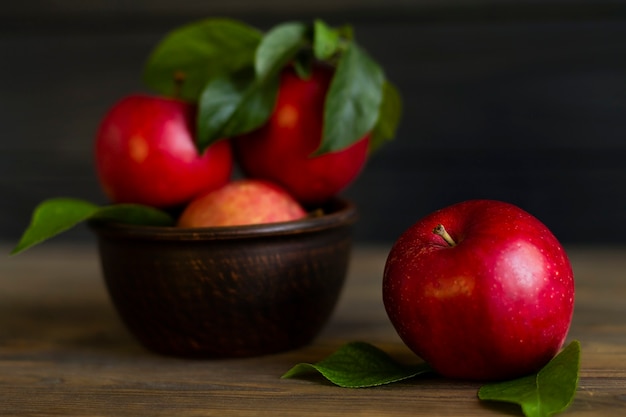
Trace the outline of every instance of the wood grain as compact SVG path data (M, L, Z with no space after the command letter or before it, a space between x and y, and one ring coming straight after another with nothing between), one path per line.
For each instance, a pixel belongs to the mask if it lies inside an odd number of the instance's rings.
M362 340L377 345L399 360L407 363L420 361L400 341L387 320L380 297L380 279L388 247L359 247L355 252L346 288L330 324L311 346L287 353L257 358L230 360L185 360L151 354L139 346L121 324L106 294L94 248L88 245L80 247L49 245L0 261L0 416L146 416L150 415L203 416L281 416L295 415L424 416L521 415L515 406L482 404L475 398L479 384L451 381L439 378L417 379L372 389L344 389L333 386L316 377L284 380L279 377L295 363L317 361L347 341ZM576 311L569 339L580 339L582 346L582 371L577 397L566 416L622 416L626 402L626 284L623 276L626 266L626 248L571 248L569 252L573 262L577 283Z

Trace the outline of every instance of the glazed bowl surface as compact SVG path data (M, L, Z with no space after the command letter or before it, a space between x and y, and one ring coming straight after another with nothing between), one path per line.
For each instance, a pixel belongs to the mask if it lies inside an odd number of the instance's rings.
M123 322L140 343L150 350L162 354L186 357L236 357L266 355L296 348L310 343L328 321L339 298L348 269L352 243L352 228L357 216L356 207L349 201L337 199L324 206L322 215L309 217L297 221L259 225L207 228L150 227L91 220L89 225L97 237L101 268L110 297Z

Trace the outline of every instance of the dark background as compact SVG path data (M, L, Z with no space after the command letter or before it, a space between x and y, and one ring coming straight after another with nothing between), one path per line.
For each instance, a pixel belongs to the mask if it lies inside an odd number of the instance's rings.
M91 147L95 130L106 109L124 95L144 89L140 80L142 64L152 48L168 30L199 18L223 16L236 18L263 29L286 20L308 20L319 16L332 25L352 23L358 40L385 68L388 76L402 91L405 112L397 138L373 157L357 182L343 194L356 202L362 214L355 233L360 242L390 242L420 217L437 208L469 198L493 198L512 202L538 216L566 244L626 244L626 3L594 1L516 1L322 0L307 2L239 0L190 1L57 1L4 2L0 8L0 241L14 243L27 224L35 204L52 196L74 196L104 204L93 170ZM90 239L87 229L80 227L58 239Z

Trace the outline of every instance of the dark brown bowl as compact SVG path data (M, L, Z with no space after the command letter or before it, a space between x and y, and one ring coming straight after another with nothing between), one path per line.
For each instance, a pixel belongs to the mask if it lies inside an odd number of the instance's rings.
M235 357L263 355L292 349L308 344L319 332L328 320L336 304L346 276L351 250L351 229L357 215L353 203L337 199L325 207L324 215L291 222L246 226L186 229L173 227L146 227L92 220L89 225L96 234L103 273L110 296L123 321L140 342L150 350L163 354L188 357Z

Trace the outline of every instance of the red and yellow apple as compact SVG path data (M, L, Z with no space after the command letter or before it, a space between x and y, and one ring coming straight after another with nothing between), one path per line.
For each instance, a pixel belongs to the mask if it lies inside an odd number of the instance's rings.
M282 222L301 219L308 214L292 196L283 189L275 184L264 180L250 179L240 179L229 183L218 189L196 198L184 210L178 221L178 227L202 227L233 226Z
M331 67L323 65L315 65L312 70L311 77L304 79L299 77L290 65L281 74L280 85L276 105L269 119L261 128L232 139L237 160L245 173L251 177L267 179L281 185L299 201L306 205L319 204L331 198L347 187L359 174L367 159L369 139L369 134L344 149L314 156L321 143L322 137L324 105L327 92L334 73Z
M522 376L539 370L557 353L564 343L572 318L574 302L574 281L572 268L564 249L548 228L535 217L518 207L504 202L485 200L470 200L441 209L421 219L403 233L392 247L385 265L383 281L383 301L390 320L405 344L443 376L471 380L502 380Z
M226 184L230 179L233 163L230 141L221 140L213 144L201 156L197 151L194 140L195 118L195 106L176 99L144 95L130 95L114 105L104 117L97 133L95 147L96 167L100 183L106 195L113 203L137 203L162 208L166 208L185 204L196 196Z

